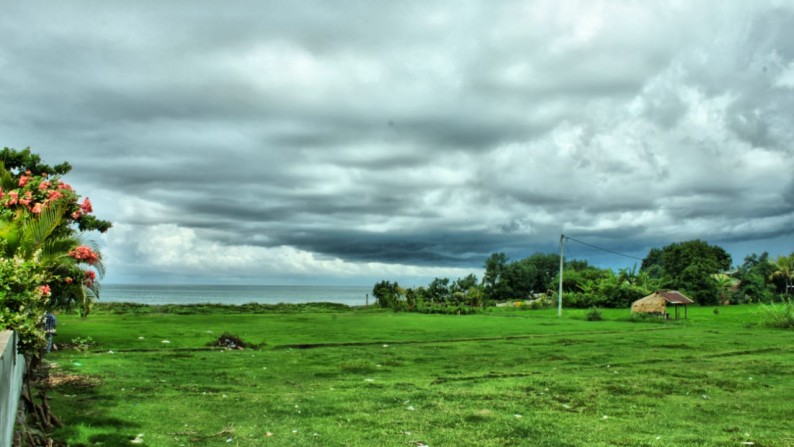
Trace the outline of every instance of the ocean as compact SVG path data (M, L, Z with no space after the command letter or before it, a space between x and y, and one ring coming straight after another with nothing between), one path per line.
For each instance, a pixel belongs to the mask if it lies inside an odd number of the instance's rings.
M371 286L275 286L241 285L150 285L128 284L102 284L99 302L126 302L157 305L164 304L194 304L205 303L232 304L261 303L265 304L323 302L339 303L352 306L365 304L368 296L370 305L374 302Z

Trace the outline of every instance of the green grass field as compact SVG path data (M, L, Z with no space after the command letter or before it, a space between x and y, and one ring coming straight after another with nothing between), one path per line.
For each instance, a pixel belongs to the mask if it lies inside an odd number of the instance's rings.
M470 316L429 315L366 311L276 314L245 314L216 311L197 314L115 314L100 312L85 320L69 315L59 316L59 342L89 336L98 343L87 352L65 349L47 357L55 365L51 405L67 426L55 434L72 445L219 446L421 446L794 446L794 332L768 329L758 324L757 306L690 309L687 322L631 322L627 310L604 310L605 321L584 321L584 311L568 311L559 319L555 310L529 311L501 310ZM225 350L205 346L225 331L261 346L257 349Z

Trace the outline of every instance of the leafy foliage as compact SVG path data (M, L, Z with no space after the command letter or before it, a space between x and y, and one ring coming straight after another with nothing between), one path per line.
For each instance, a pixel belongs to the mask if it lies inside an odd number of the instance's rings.
M762 307L762 321L765 326L774 328L787 329L794 329L794 300L789 300L782 303L773 304Z
M760 255L752 254L746 257L743 263L738 269L736 276L740 282L733 301L738 303L761 302L771 302L774 296L775 288L771 280L772 275L774 272L774 266L769 260L768 253L765 252Z
M597 307L593 306L588 311L585 315L585 319L588 321L601 321L604 319L602 314L601 312Z
M46 208L48 204L58 201L67 205L63 215L66 220L64 228L74 223L80 231L96 231L105 232L111 228L111 222L99 219L91 214L92 208L88 198L78 203L79 197L68 183L62 181L61 177L71 171L71 165L67 162L52 166L43 163L39 155L31 153L29 148L19 151L4 147L0 153L0 198L5 198L0 214L19 211L23 206L36 214L36 204L40 205L39 210Z
M494 301L517 300L524 300L532 298L537 293L544 293L554 288L553 283L559 269L559 256L555 254L536 253L526 258L511 263L505 253L494 253L485 261L485 273L483 279L484 292L487 298Z
M782 290L782 294L789 296L794 286L793 282L794 278L794 252L787 256L779 256L773 263L774 270L770 277L770 279L776 283L778 291Z
M0 260L0 327L5 328L12 328L17 331L19 338L19 349L24 352L36 352L45 342L40 320L44 314L42 310L47 299L48 290L42 286L47 276L36 258L27 259L17 256L11 258L3 256Z
M642 262L642 271L661 280L662 287L685 291L701 304L718 304L720 293L713 275L731 269L731 256L722 248L697 239L684 242L670 244L660 249L653 248Z
M92 217L93 208L89 198L81 200L70 185L60 178L72 168L67 162L52 167L43 163L39 156L26 149L21 151L5 148L0 153L0 259L3 263L2 276L2 327L18 330L25 351L33 354L42 343L40 320L46 310L79 308L84 315L89 312L91 304L99 292L97 276L103 276L104 270L98 249L92 244L83 241L78 229L105 231L110 228L110 223Z

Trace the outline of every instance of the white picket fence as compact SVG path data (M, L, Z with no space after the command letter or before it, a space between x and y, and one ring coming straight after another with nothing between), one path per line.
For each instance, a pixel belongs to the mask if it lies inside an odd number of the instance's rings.
M1 331L0 336L0 447L6 447L11 445L23 380L23 376L25 368L25 359L17 350L17 337L14 331Z

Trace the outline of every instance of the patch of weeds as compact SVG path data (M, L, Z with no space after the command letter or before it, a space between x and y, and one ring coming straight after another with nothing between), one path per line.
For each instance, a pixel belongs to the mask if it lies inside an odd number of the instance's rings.
M467 422L472 423L484 423L490 421L492 418L492 412L487 409L481 409L481 410L465 415L463 419Z
M89 337L76 337L71 339L71 343L67 344L61 344L60 348L63 349L71 348L72 349L83 352L89 350L93 346L97 344L92 337L88 336Z
M344 362L340 365L340 369L345 372L354 373L371 373L377 370L376 365L371 362L362 360L352 360L350 361Z
M603 316L601 312L597 307L593 306L588 311L585 315L586 320L589 321L601 321L603 320Z
M779 304L762 305L761 310L761 320L764 325L771 328L788 329L794 329L794 300L790 299Z

